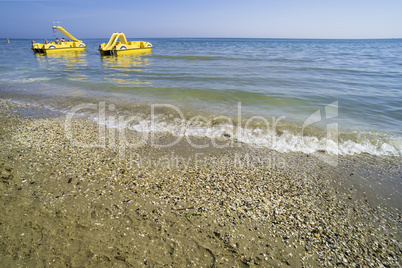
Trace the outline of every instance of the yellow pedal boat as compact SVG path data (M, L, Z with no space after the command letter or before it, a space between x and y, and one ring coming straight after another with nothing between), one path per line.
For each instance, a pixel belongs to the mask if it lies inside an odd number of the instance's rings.
M32 46L32 50L36 53L51 53L55 52L72 51L81 51L85 50L86 45L80 40L79 40L73 36L63 28L60 26L53 26L53 29L59 30L62 33L68 38L73 41L71 41L67 40L66 42L63 38L60 40L56 39L54 42L50 42L45 44L37 43L33 43Z
M113 33L108 43L103 43L99 46L99 50L102 55L115 55L130 54L145 53L150 52L152 48L152 44L148 42L142 41L130 41L128 42L124 34L125 33Z

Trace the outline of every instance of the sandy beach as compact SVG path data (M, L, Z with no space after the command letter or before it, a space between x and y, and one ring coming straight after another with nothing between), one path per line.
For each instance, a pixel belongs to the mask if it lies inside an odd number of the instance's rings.
M230 147L208 146L193 147L185 139L172 146L158 146L147 143L137 147L121 145L116 131L106 130L106 137L102 146L95 146L100 140L99 126L92 121L76 116L66 129L66 115L44 109L2 100L0 104L0 196L1 211L0 226L0 267L253 267L401 267L401 163L399 157L363 155L357 156L338 156L336 168L324 163L321 157L302 153L282 153L239 143ZM160 132L155 138L158 145L170 144L175 137ZM125 136L127 144L137 144L141 137L140 133L126 131ZM190 138L193 144L203 145L212 143L207 139Z

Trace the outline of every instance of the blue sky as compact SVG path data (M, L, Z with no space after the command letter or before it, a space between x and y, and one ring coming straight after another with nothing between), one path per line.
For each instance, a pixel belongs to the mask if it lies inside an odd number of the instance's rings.
M52 38L51 22L60 21L62 26L79 39L92 38L108 38L114 32L123 32L129 37L234 37L257 38L402 38L402 0L396 0L246 0L133 0L129 1L119 0L64 1L60 0L25 1L15 0L10 1L0 0L0 38Z

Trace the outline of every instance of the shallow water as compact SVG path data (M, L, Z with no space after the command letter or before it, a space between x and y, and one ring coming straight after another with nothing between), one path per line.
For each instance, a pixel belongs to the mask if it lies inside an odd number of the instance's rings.
M400 126L402 121L402 65L400 58L402 47L402 39L382 40L311 40L289 39L146 39L155 46L150 54L142 55L130 55L115 57L101 57L96 47L108 39L83 40L87 46L86 52L49 55L36 55L30 49L30 40L11 40L11 44L0 43L2 51L0 66L0 98L43 105L56 111L81 113L111 127L119 127L111 118L122 117L128 127L142 132L166 131L179 136L195 135L216 138L223 137L260 146L268 147L282 152L299 151L309 153L316 151L325 151L331 154L361 154L402 156L402 134ZM77 110L78 106L91 103L95 105Z

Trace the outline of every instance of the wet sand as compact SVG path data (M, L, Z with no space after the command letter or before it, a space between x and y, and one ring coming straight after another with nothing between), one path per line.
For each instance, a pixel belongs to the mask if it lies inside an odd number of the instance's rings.
M239 143L229 148L216 148L210 140L191 138L193 144L210 146L198 150L185 139L165 149L148 143L135 147L143 137L138 132L125 132L126 143L122 144L117 132L107 129L105 141L99 134L99 125L78 116L66 131L66 116L37 107L0 101L0 200L2 217L0 217L0 263L5 267L31 266L76 267L82 266L125 267L268 267L313 267L334 266L357 267L401 267L401 160L395 157L355 156L338 156L336 168L321 161L325 155L310 155L299 153L280 153ZM169 144L177 138L161 133L153 140L159 145ZM225 144L224 138L217 143Z

